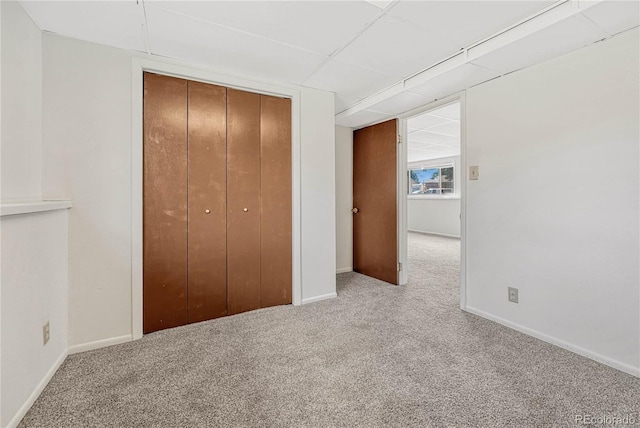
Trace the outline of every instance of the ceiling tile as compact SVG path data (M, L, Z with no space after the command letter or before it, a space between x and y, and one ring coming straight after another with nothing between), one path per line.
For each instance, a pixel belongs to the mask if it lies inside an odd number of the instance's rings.
M443 135L421 130L421 131L412 132L409 136L410 141L422 142L427 143L442 145L442 144L449 145L454 143L459 138Z
M503 47L493 51L473 61L475 63L487 68L504 72L509 72L540 63L590 44L607 36L606 34L599 30L583 16L578 15L566 19ZM473 54L472 48L469 54Z
M239 73L284 82L299 83L325 60L322 56L244 33L232 30L199 20L168 12L163 9L147 6L146 13L152 53L215 67L228 72Z
M429 114L435 116L442 117L447 119L459 121L460 119L460 102L454 102L456 103L449 104L440 108L429 111Z
M345 97L341 95L336 94L335 98L335 110L336 114L337 114L345 110L349 107L355 104L364 98L351 98Z
M120 48L142 51L146 51L143 28L144 22L142 6L133 1L124 2L102 1L22 1L21 5L42 30L51 32L70 37Z
M389 17L384 16L371 26L360 36L334 57L344 62L361 66L400 78L408 76L429 66L458 51L457 45L427 32L413 25Z
M328 55L350 40L381 12L379 8L363 1L328 2L324 1L152 1L146 0L145 5L151 5L237 29Z
M459 138L460 136L460 123L456 121L457 122L450 122L446 124L430 128L429 129L430 132L446 135Z
M413 92L421 94L433 100L440 99L468 88L475 85L497 77L503 73L485 68L472 64L464 64L436 77L409 89ZM406 83L410 84L410 81Z
M408 121L408 127L411 129L426 129L435 126L444 124L450 122L450 120L435 116L426 113L419 116L412 117Z
M640 2L636 1L603 1L598 4L590 8L583 12L584 15L608 33L613 35L640 25Z
M430 99L422 95L406 91L398 94L379 103L371 107L377 111L385 112L391 114L397 114L409 111L413 109L424 105L431 101Z
M411 1L401 0L387 13L390 15L423 28L431 33L442 37L449 42L455 43L455 48L459 49L467 47L471 44L490 36L503 29L540 11L546 7L556 2L556 0L514 1Z
M357 98L362 99L379 91L396 82L398 80L391 76L379 73L360 67L344 63L335 59L329 61L320 69L313 74L310 78L303 82L304 86L335 92L346 98Z

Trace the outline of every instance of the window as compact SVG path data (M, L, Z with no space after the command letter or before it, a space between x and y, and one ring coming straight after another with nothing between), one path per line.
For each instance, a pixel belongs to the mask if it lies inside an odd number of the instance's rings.
M454 169L453 165L444 165L440 166L431 166L418 169L408 169L408 183L409 181L408 192L411 195L427 195L432 194L436 195L449 194L454 194Z

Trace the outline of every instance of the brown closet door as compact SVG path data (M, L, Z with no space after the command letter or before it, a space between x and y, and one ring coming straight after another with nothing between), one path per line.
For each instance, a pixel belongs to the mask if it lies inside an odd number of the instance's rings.
M159 75L144 73L144 125L143 234L143 329L145 333L185 324L187 316L187 81Z
M260 308L260 163L260 95L232 89L228 89L227 102L227 216L228 315Z
M353 216L353 265L354 271L397 285L398 281L397 208L397 126L396 119L354 131L353 150L353 206L359 210Z
M197 82L189 81L188 86L188 319L188 323L198 322L227 315L226 257L226 103L226 88Z
M291 143L291 99L261 95L261 241L261 307L289 304L292 302L292 212Z

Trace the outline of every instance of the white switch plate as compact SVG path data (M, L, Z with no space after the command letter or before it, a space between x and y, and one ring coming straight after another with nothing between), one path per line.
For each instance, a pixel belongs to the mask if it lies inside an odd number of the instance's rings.
M478 180L479 178L479 166L470 166L469 169L469 179L472 180Z

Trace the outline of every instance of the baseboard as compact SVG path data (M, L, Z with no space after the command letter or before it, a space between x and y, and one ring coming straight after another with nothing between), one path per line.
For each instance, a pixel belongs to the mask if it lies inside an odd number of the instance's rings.
M50 368L18 411L8 423L5 428L16 428L32 406L65 360L68 355L67 350L64 350L58 358Z
M353 271L353 268L351 267L347 267L343 268L340 268L336 270L336 274L351 272Z
M115 345L132 341L132 335L128 334L130 335L125 335L96 341L90 342L69 347L69 354L74 354L78 353L97 349L109 346Z
M640 377L640 367L634 367L629 365L599 354L557 338L523 326L493 315L478 309L467 306L465 310L470 313L495 322L520 332L554 345L595 361L637 377Z
M460 239L460 235L453 235L440 233L434 232L421 231L419 230L408 229L408 232L423 234L428 235L443 236L441 237L455 238Z
M320 301L335 298L337 297L337 293L333 292L335 293L331 293L323 295L313 297L305 299L302 299L302 304L306 304Z

